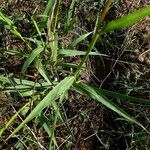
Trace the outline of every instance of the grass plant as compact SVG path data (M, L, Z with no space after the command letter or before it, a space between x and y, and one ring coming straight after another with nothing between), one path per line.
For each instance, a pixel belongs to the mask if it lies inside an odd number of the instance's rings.
M36 16L31 16L31 21L33 24L34 30L37 33L32 37L23 37L11 19L1 11L0 14L0 20L5 29L13 34L16 38L20 39L27 45L29 49L28 53L14 50L9 50L4 48L0 48L0 52L4 55L4 54L21 57L25 59L24 63L21 70L21 76L17 78L13 76L1 74L0 79L1 84L0 89L5 92L15 93L22 97L32 100L33 107L25 116L23 120L6 139L6 141L13 137L27 124L37 118L39 118L39 122L42 122L44 129L49 137L49 150L54 149L59 149L55 132L57 124L61 122L67 126L65 117L61 110L64 101L66 101L70 92L76 92L82 95L86 95L97 102L105 106L113 111L123 118L129 123L139 126L149 134L149 132L143 124L123 110L123 109L110 99L110 97L143 105L150 105L149 100L135 97L103 89L82 83L79 77L80 77L84 69L86 62L90 55L97 55L101 57L106 56L102 53L93 51L96 43L103 35L113 31L127 27L148 16L150 16L150 6L144 7L118 19L113 20L105 24L105 18L108 13L112 3L111 0L107 0L99 17L94 31L83 34L73 41L65 48L61 47L61 45L63 38L59 33L66 33L73 29L73 15L76 4L76 0L72 0L68 13L67 18L64 23L64 32L60 31L58 27L61 15L60 9L62 1L60 0L48 0L45 10L41 16L40 21L36 20ZM32 102L28 101L22 106L0 130L0 136L2 136L23 110ZM68 67L72 71L66 72L65 68L61 66L65 63L61 61L67 58L65 57L75 57L77 56L82 56L79 65L68 63ZM31 66L37 69L36 73L40 75L40 80L33 81L25 78L26 74ZM88 46L87 50L76 49L77 45L92 35L91 40ZM45 116L44 113L47 108L51 108L52 117L50 122ZM75 69L71 67L74 65ZM44 61L42 57L46 59Z

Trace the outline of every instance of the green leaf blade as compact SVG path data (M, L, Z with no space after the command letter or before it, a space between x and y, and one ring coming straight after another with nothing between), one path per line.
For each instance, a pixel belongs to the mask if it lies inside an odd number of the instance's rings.
M131 103L142 104L146 105L150 105L150 101L146 99L134 97L128 95L115 92L114 92L107 90L101 89L102 94L107 95L105 96L110 96L115 98L119 98L120 100L124 100L130 102Z
M41 20L40 29L43 29L43 27L46 27L48 19L49 16L53 7L55 0L48 0L46 7L43 13L43 18Z
M71 43L68 47L69 48L73 48L74 47L82 41L86 39L91 33L92 35L92 32L90 32L85 34L84 34L80 36Z
M96 100L104 105L108 108L119 114L121 116L128 120L129 122L137 124L139 126L145 130L146 130L143 125L138 122L124 111L113 102L111 101L107 98L99 91L93 87L87 85L82 83L78 83L75 88L79 91L89 96L93 99Z
M49 92L45 97L33 110L26 118L12 133L7 139L8 140L10 138L22 128L23 128L24 125L40 114L41 111L46 107L50 105L54 102L55 102L55 100L71 87L75 80L76 79L72 76L68 76L70 77L67 77L64 79Z
M52 80L48 74L46 69L44 67L41 61L37 58L36 58L34 62L34 64L38 71L41 75L49 84L53 84Z
M39 47L35 49L34 49L27 59L22 68L22 73L25 73L27 69L29 66L33 61L44 49L43 47Z
M127 27L131 25L132 25L138 21L139 21L145 17L148 16L150 16L150 6L146 6L148 7L145 7L135 11L135 12L129 14L118 19L112 21L107 24L103 27L102 32L111 32L111 31Z
M65 57L70 57L77 56L81 56L86 54L86 51L75 50L73 49L74 50L68 49L59 49L58 52L59 55L63 55ZM107 56L103 54L101 54L98 52L90 52L89 55L98 56Z

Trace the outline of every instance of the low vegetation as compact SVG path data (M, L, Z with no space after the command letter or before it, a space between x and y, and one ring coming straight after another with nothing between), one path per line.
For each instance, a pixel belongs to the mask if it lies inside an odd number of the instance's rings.
M138 105L142 112L142 107L148 108L150 104L148 97L143 94L139 97L136 92L130 92L143 87L139 86L135 80L142 80L139 78L131 78L123 73L120 77L121 71L126 72L121 68L119 73L119 81L116 74L115 80L111 81L112 76L110 75L115 68L116 63L129 64L133 62L119 62L120 56L115 60L105 51L100 51L101 47L111 47L112 53L115 54L115 48L118 45L113 45L109 40L109 36L116 37L115 33L125 30L132 25L145 18L150 16L150 6L142 7L119 18L112 19L107 18L116 4L110 0L95 2L91 4L94 14L98 16L91 18L88 16L83 16L86 18L85 23L90 23L95 26L88 31L78 25L82 22L77 16L77 1L73 0L65 3L60 0L48 0L46 6L43 6L41 15L35 8L34 13L24 18L15 18L15 14L11 15L6 11L8 8L3 7L0 12L1 39L7 34L11 36L4 37L7 42L10 38L15 41L19 41L15 49L15 45L7 46L2 43L0 47L1 59L0 57L1 66L0 83L1 95L13 110L9 118L2 110L1 114L3 119L0 133L3 142L2 149L10 145L14 149L83 149L94 149L94 144L96 149L132 149L142 149L149 146L145 142L149 141L149 125L147 124L148 116L142 120L138 115ZM97 120L102 117L93 115L92 121L90 116L91 112L95 113L100 109L104 111L107 117L103 116L103 120L108 119L115 126L108 130L109 126L96 125ZM111 87L103 83L108 79L106 75L99 83L92 77L91 73L97 70L102 77L104 73L104 68L109 69L111 73L107 75L111 76L108 82ZM81 131L86 126L86 130L78 136L77 135L80 128L77 124L82 124ZM145 83L147 89L149 89L149 78ZM79 114L74 116L72 109ZM114 66L108 65L114 60ZM83 144L82 141L90 141L89 143ZM149 67L142 63L141 67ZM101 65L97 64L96 60L100 61ZM14 59L9 63L7 59ZM124 144L118 146L119 141ZM78 103L77 106L82 105L78 108L74 104ZM88 110L88 105L92 105L89 108L92 110ZM130 110L127 106L131 107L135 107ZM83 103L88 102L87 106ZM25 23L25 29L22 27ZM101 9L100 13L97 8ZM81 4L84 5L84 0ZM63 6L68 6L67 9ZM123 105L122 104L126 105L126 109ZM88 132L88 127L91 129ZM112 90L117 88L119 90Z

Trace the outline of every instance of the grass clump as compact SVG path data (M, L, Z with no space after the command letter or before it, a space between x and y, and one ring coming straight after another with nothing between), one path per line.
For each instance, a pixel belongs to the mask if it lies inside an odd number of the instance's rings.
M132 103L136 103L140 104L149 105L149 101L145 99L130 96L116 92L96 87L90 84L86 84L82 82L81 77L86 67L86 62L90 55L95 56L99 56L101 58L106 55L100 52L94 51L97 41L102 41L104 34L127 27L150 15L150 7L148 6L135 11L135 12L129 14L118 19L113 20L105 24L105 20L106 16L109 12L112 2L111 0L106 1L103 7L101 14L98 13L97 20L95 24L95 29L91 32L87 32L82 35L80 35L75 39L69 39L66 35L70 33L73 34L74 22L74 15L76 8L77 0L72 0L67 15L66 20L62 19L61 11L62 1L60 0L49 0L42 15L38 16L32 15L30 19L32 23L32 32L29 37L24 37L15 24L8 16L1 11L0 16L1 24L7 32L11 32L16 38L21 40L25 45L28 51L24 52L14 50L10 50L4 47L0 48L0 52L4 55L9 55L22 57L25 61L22 66L21 72L18 77L17 73L11 74L2 68L3 72L0 76L1 90L24 99L24 105L19 107L18 111L12 116L0 130L1 137L8 130L12 123L14 123L16 118L21 118L21 123L17 124L18 126L4 139L7 141L17 135L20 130L26 128L31 130L31 138L29 143L20 140L25 138L17 138L20 142L16 144L17 149L21 142L22 142L21 146L30 147L33 139L37 142L40 149L61 149L65 142L67 142L66 147L69 149L75 145L67 141L67 139L71 139L71 141L76 141L74 134L68 123L67 115L64 109L64 104L70 97L70 93L77 93L80 95L87 95L91 100L95 100L98 104L102 104L117 114L121 117L122 122L126 121L130 125L142 128L143 132L149 134L149 132L145 126L139 122L136 118L132 117L118 105L109 98L111 97L122 100L126 100ZM61 140L64 142L59 142L56 133L56 128L63 123L69 135L66 139ZM91 40L87 46L87 49L84 51L77 48L80 43L88 39L90 37ZM47 136L46 140L48 140L48 146L44 147L39 141L38 136L42 137L46 135ZM40 131L44 131L44 135L38 133L35 135L31 128L38 128L40 126ZM107 150L107 146L100 140L100 141ZM73 58L75 58L78 63L74 63ZM32 127L27 125L32 121ZM33 71L33 75L29 74ZM68 62L70 58L71 62Z

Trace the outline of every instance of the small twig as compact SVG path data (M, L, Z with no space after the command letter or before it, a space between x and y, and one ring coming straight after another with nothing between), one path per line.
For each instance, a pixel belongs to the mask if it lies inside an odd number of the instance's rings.
M145 53L150 52L150 49L147 50L138 56L140 57L144 55Z
M30 127L25 124L25 125L30 131L37 142L40 148L44 150L46 150L46 148L42 145L41 144L38 139L34 133L30 128ZM21 120L22 121L23 121L22 117L18 114L18 116ZM17 112L15 108L14 108L12 104L12 108L13 108L15 112Z

